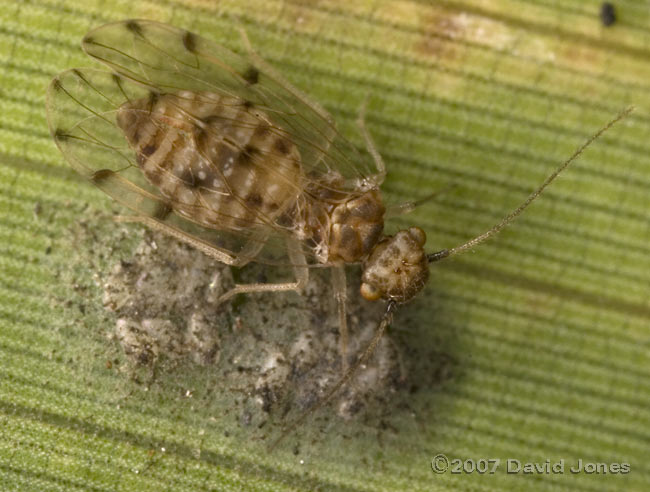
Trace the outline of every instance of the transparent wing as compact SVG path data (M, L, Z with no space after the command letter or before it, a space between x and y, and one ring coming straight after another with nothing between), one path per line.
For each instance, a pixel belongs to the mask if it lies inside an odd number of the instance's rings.
M252 51L244 56L236 54L220 45L184 30L148 20L130 20L101 26L87 34L82 44L84 50L122 76L151 89L165 93L181 90L214 92L243 99L261 108L277 126L287 132L300 151L303 167L309 176L320 176L336 169L346 180L351 190L364 178L373 173L371 159L337 133L332 117L322 108L289 83Z
M200 227L174 213L168 199L144 177L137 163L139 157L128 144L123 133L116 125L117 110L126 102L180 91L209 92L240 99L248 105L260 108L272 121L277 131L289 137L299 150L305 174L314 179L335 171L346 179L346 184L351 191L370 173L367 157L359 154L355 147L338 135L330 115L288 83L253 53L246 57L237 55L216 44L183 30L150 21L127 21L99 27L84 38L83 46L87 53L111 67L114 72L86 69L74 69L63 73L51 83L48 93L48 121L57 145L74 168L119 202L141 215L153 217L236 256L246 251L255 251L258 260L262 259L253 243L260 240L265 243L264 262L281 262L277 256L284 247L283 232L285 227L269 221L262 221L267 231L256 228L234 232Z
M147 98L150 93L147 88L133 84L110 72L91 69L72 69L61 74L49 85L47 101L48 122L56 144L73 168L117 201L140 215L148 216L177 228L185 233L208 242L215 247L236 256L242 253L251 241L265 240L269 234L264 234L258 228L235 232L211 229L199 226L173 212L174 204L146 179L137 163L138 156L129 145L122 131L115 122L118 109L126 101ZM281 249L267 247L269 259L278 257ZM268 237L269 246L275 243L281 243L278 238Z

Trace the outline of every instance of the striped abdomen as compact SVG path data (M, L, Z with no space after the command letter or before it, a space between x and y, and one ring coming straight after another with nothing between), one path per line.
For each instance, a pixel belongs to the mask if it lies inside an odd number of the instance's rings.
M177 93L160 95L125 103L118 109L117 122L136 154L138 164L149 181L158 188L175 212L203 226L223 230L247 229L260 224L270 224L292 205L300 194L303 181L299 153L295 145L282 131L273 125L265 114L242 99L213 93L182 91Z

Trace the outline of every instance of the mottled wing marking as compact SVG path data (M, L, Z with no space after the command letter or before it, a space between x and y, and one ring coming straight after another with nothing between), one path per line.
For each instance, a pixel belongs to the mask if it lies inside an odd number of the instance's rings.
M272 193L258 193L251 187L233 186L224 174L227 151L254 162L255 180L272 175L283 181L282 191L292 194L307 185L296 181L294 170L274 164L298 150L303 169L302 178L323 176L333 170L350 179L350 189L369 172L354 146L337 135L332 119L327 113L285 82L277 73L254 54L242 57L189 32L150 21L129 21L103 26L89 33L83 40L84 51L112 68L113 72L89 69L65 71L52 82L48 94L48 122L57 144L73 167L118 201L138 213L162 220L221 249L237 254L248 242L262 238L269 243L284 243L279 234L269 238L254 227L243 227L254 223L280 232L293 225L275 220L289 201L281 201ZM190 108L183 108L183 101L174 102L179 114L175 121L156 115L154 109L161 99L177 97L184 90L238 102L237 114L232 116L232 127L250 135L239 139L223 139L212 126L219 118L203 122L202 134L182 135L164 152L154 145L137 146L135 152L116 123L118 111L137 101L146 101L137 111L151 115L151 122L161 130L177 131L177 126L202 119ZM139 168L155 155L179 152L190 139L209 163L221 162L210 170L224 185L209 187L194 170L181 176L157 163L157 170L146 174ZM161 191L155 181L160 180L183 182L184 189ZM206 143L219 138L222 145L218 153ZM228 230L211 231L208 224L219 224ZM242 110L248 115L243 123L240 118ZM234 203L229 207L222 206L227 199Z
M168 25L146 20L133 20L103 26L91 32L84 38L83 47L86 52L109 66L122 76L161 92L171 92L183 89L199 92L214 92L248 101L263 110L277 126L290 134L300 153L305 173L322 175L334 169L347 178L358 179L371 174L373 169L370 159L338 134L331 116L319 107L305 100L305 96L284 83L280 75L256 56L240 56L221 46L192 33Z
M132 149L116 121L118 111L125 101L143 100L153 104L158 96L145 87L139 86L105 71L90 69L75 69L61 73L48 88L48 122L54 138L61 151L73 168L117 201L141 215L153 217L212 244L217 248L236 254L244 249L248 241L255 240L260 237L256 231L242 230L235 234L227 231L214 231L194 224L170 211L171 207L170 200L162 194L159 188L150 183L138 165L139 156Z
M123 104L118 111L117 123L136 152L136 160L149 181L155 185L181 215L205 227L236 230L261 225L273 226L280 215L293 205L301 192L303 179L298 151L287 137L272 132L267 118L258 110L253 110L240 99L222 96L218 94L183 91L175 94L160 95L151 106L148 100L142 99Z

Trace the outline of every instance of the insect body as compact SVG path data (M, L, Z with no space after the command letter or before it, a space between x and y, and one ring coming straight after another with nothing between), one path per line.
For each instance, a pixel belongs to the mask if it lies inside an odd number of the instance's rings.
M210 93L182 91L174 94L163 94L151 100L143 99L124 103L117 111L116 121L136 155L136 161L149 182L158 188L174 212L205 227L237 231L274 221L296 203L304 177L301 173L299 152L288 137L272 133L270 119L259 110L253 110L241 99Z
M247 101L214 93L180 92L126 102L117 111L116 122L135 153L137 163L147 180L159 190L173 212L206 228L234 231L284 227L290 239L306 241L319 262L326 264L360 262L373 250L382 235L384 209L378 189L346 191L341 176L334 172L308 179L302 172L299 153L289 136L273 131L272 122L261 110L252 108ZM376 298L374 291L366 297Z
M174 212L205 227L233 231L281 224L297 239L310 241L317 257L323 263L339 261L355 262L365 257L380 237L383 227L383 208L378 190L363 192L338 190L342 178L335 173L309 179L302 172L299 152L289 136L274 132L271 121L260 109L252 109L247 101L217 94L182 91L175 94L164 94L151 101L142 99L123 104L117 112L116 121L136 154L137 162L149 182L158 188Z
M307 283L310 265L330 266L338 305L343 355L347 341L345 264L362 263L361 295L368 300L388 300L387 310L369 347L321 401L325 403L369 356L389 322L395 306L413 298L427 283L429 263L461 252L496 234L525 208L592 140L628 113L629 109L602 129L561 166L522 205L491 230L459 246L431 254L425 252L426 237L423 231L415 226L388 237L383 232L385 210L379 188L385 176L385 166L361 120L360 128L369 152L364 155L337 133L330 114L281 77L251 50L242 57L191 33L157 22L129 20L100 27L84 37L83 50L109 67L110 71L74 69L61 74L51 83L48 94L48 122L57 144L74 168L137 214L124 220L139 222L184 241L223 263L241 266L253 260L275 261L273 243L282 242L296 277L295 282L239 285L222 296L222 301L238 293L299 290Z

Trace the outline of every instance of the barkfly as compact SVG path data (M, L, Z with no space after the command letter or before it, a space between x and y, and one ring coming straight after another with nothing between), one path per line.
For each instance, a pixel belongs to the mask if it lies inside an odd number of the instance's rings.
M461 253L491 237L517 217L592 141L630 112L628 108L589 139L514 211L488 231L456 247L427 254L425 232L414 226L390 236L383 234L385 209L379 188L387 172L360 114L359 127L368 151L363 154L337 132L331 115L283 78L254 52L242 30L248 54L241 56L188 31L148 20L130 20L101 26L85 35L82 45L85 52L110 70L72 69L57 76L49 86L47 107L50 130L59 148L73 167L112 197L136 213L121 220L141 223L186 243L226 265L241 266L253 261L290 265L295 273L294 282L237 285L221 297L222 302L239 293L301 291L308 281L310 266L330 267L340 323L341 354L344 361L347 341L345 264L362 264L361 295L369 301L386 300L386 310L368 347L321 400L286 429L281 438L331 398L369 358L391 320L396 307L412 299L427 283L430 263ZM284 260L273 256L275 242L283 245Z

